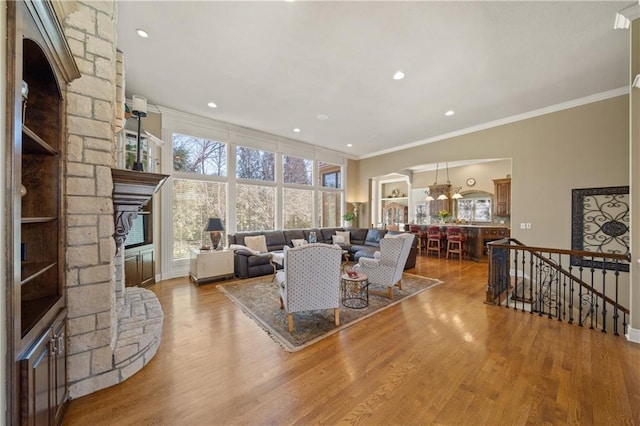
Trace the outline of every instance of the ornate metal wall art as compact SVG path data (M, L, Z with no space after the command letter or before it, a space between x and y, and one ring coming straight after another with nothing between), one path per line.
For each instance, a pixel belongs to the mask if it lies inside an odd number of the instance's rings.
M572 189L572 249L601 253L628 254L630 238L629 233L629 186L624 186L615 187L576 189ZM598 268L603 268L602 262L572 256L570 264ZM621 261L617 266L619 271L629 272L629 264ZM616 264L612 262L604 262L604 268L612 270L616 269Z

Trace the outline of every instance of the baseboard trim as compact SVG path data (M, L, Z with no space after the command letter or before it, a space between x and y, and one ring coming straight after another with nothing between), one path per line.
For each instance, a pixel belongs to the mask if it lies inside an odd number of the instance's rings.
M634 329L630 327L629 326L628 331L628 332L625 336L629 342L640 343L640 329Z

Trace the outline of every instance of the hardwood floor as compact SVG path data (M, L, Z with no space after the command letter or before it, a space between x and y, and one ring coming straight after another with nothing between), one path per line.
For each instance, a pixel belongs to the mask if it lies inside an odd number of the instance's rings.
M440 279L445 282L297 353L287 353L211 284L196 287L185 278L161 282L151 287L160 299L165 315L163 340L155 358L141 371L122 384L70 402L64 421L65 425L213 425L244 424L490 424L580 424L585 425L640 424L640 345L629 343L623 338L508 309L484 304L487 265L468 261L460 262L419 256L417 267L407 272Z

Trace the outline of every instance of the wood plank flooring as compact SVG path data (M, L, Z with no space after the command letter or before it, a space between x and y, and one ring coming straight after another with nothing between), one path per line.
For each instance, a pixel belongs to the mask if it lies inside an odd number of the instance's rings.
M163 340L156 356L144 369L120 385L71 401L64 419L64 425L181 425L278 424L448 425L565 424L600 425L640 423L640 345L628 343L622 335L618 337L510 309L483 304L488 265L467 261L455 261L418 256L417 267L407 272L442 279L443 283L299 352L287 353L211 284L196 287L185 278L165 281L152 286L165 311Z

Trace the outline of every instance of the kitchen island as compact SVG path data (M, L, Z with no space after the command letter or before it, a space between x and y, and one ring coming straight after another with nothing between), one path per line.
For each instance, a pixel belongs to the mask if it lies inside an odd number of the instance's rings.
M491 225L447 224L439 225L443 236L446 235L446 229L449 227L460 227L466 235L467 239L465 242L465 249L467 253L467 259L482 262L487 262L488 251L486 243L510 237L510 228L505 225ZM446 249L446 236L443 240L443 244Z

